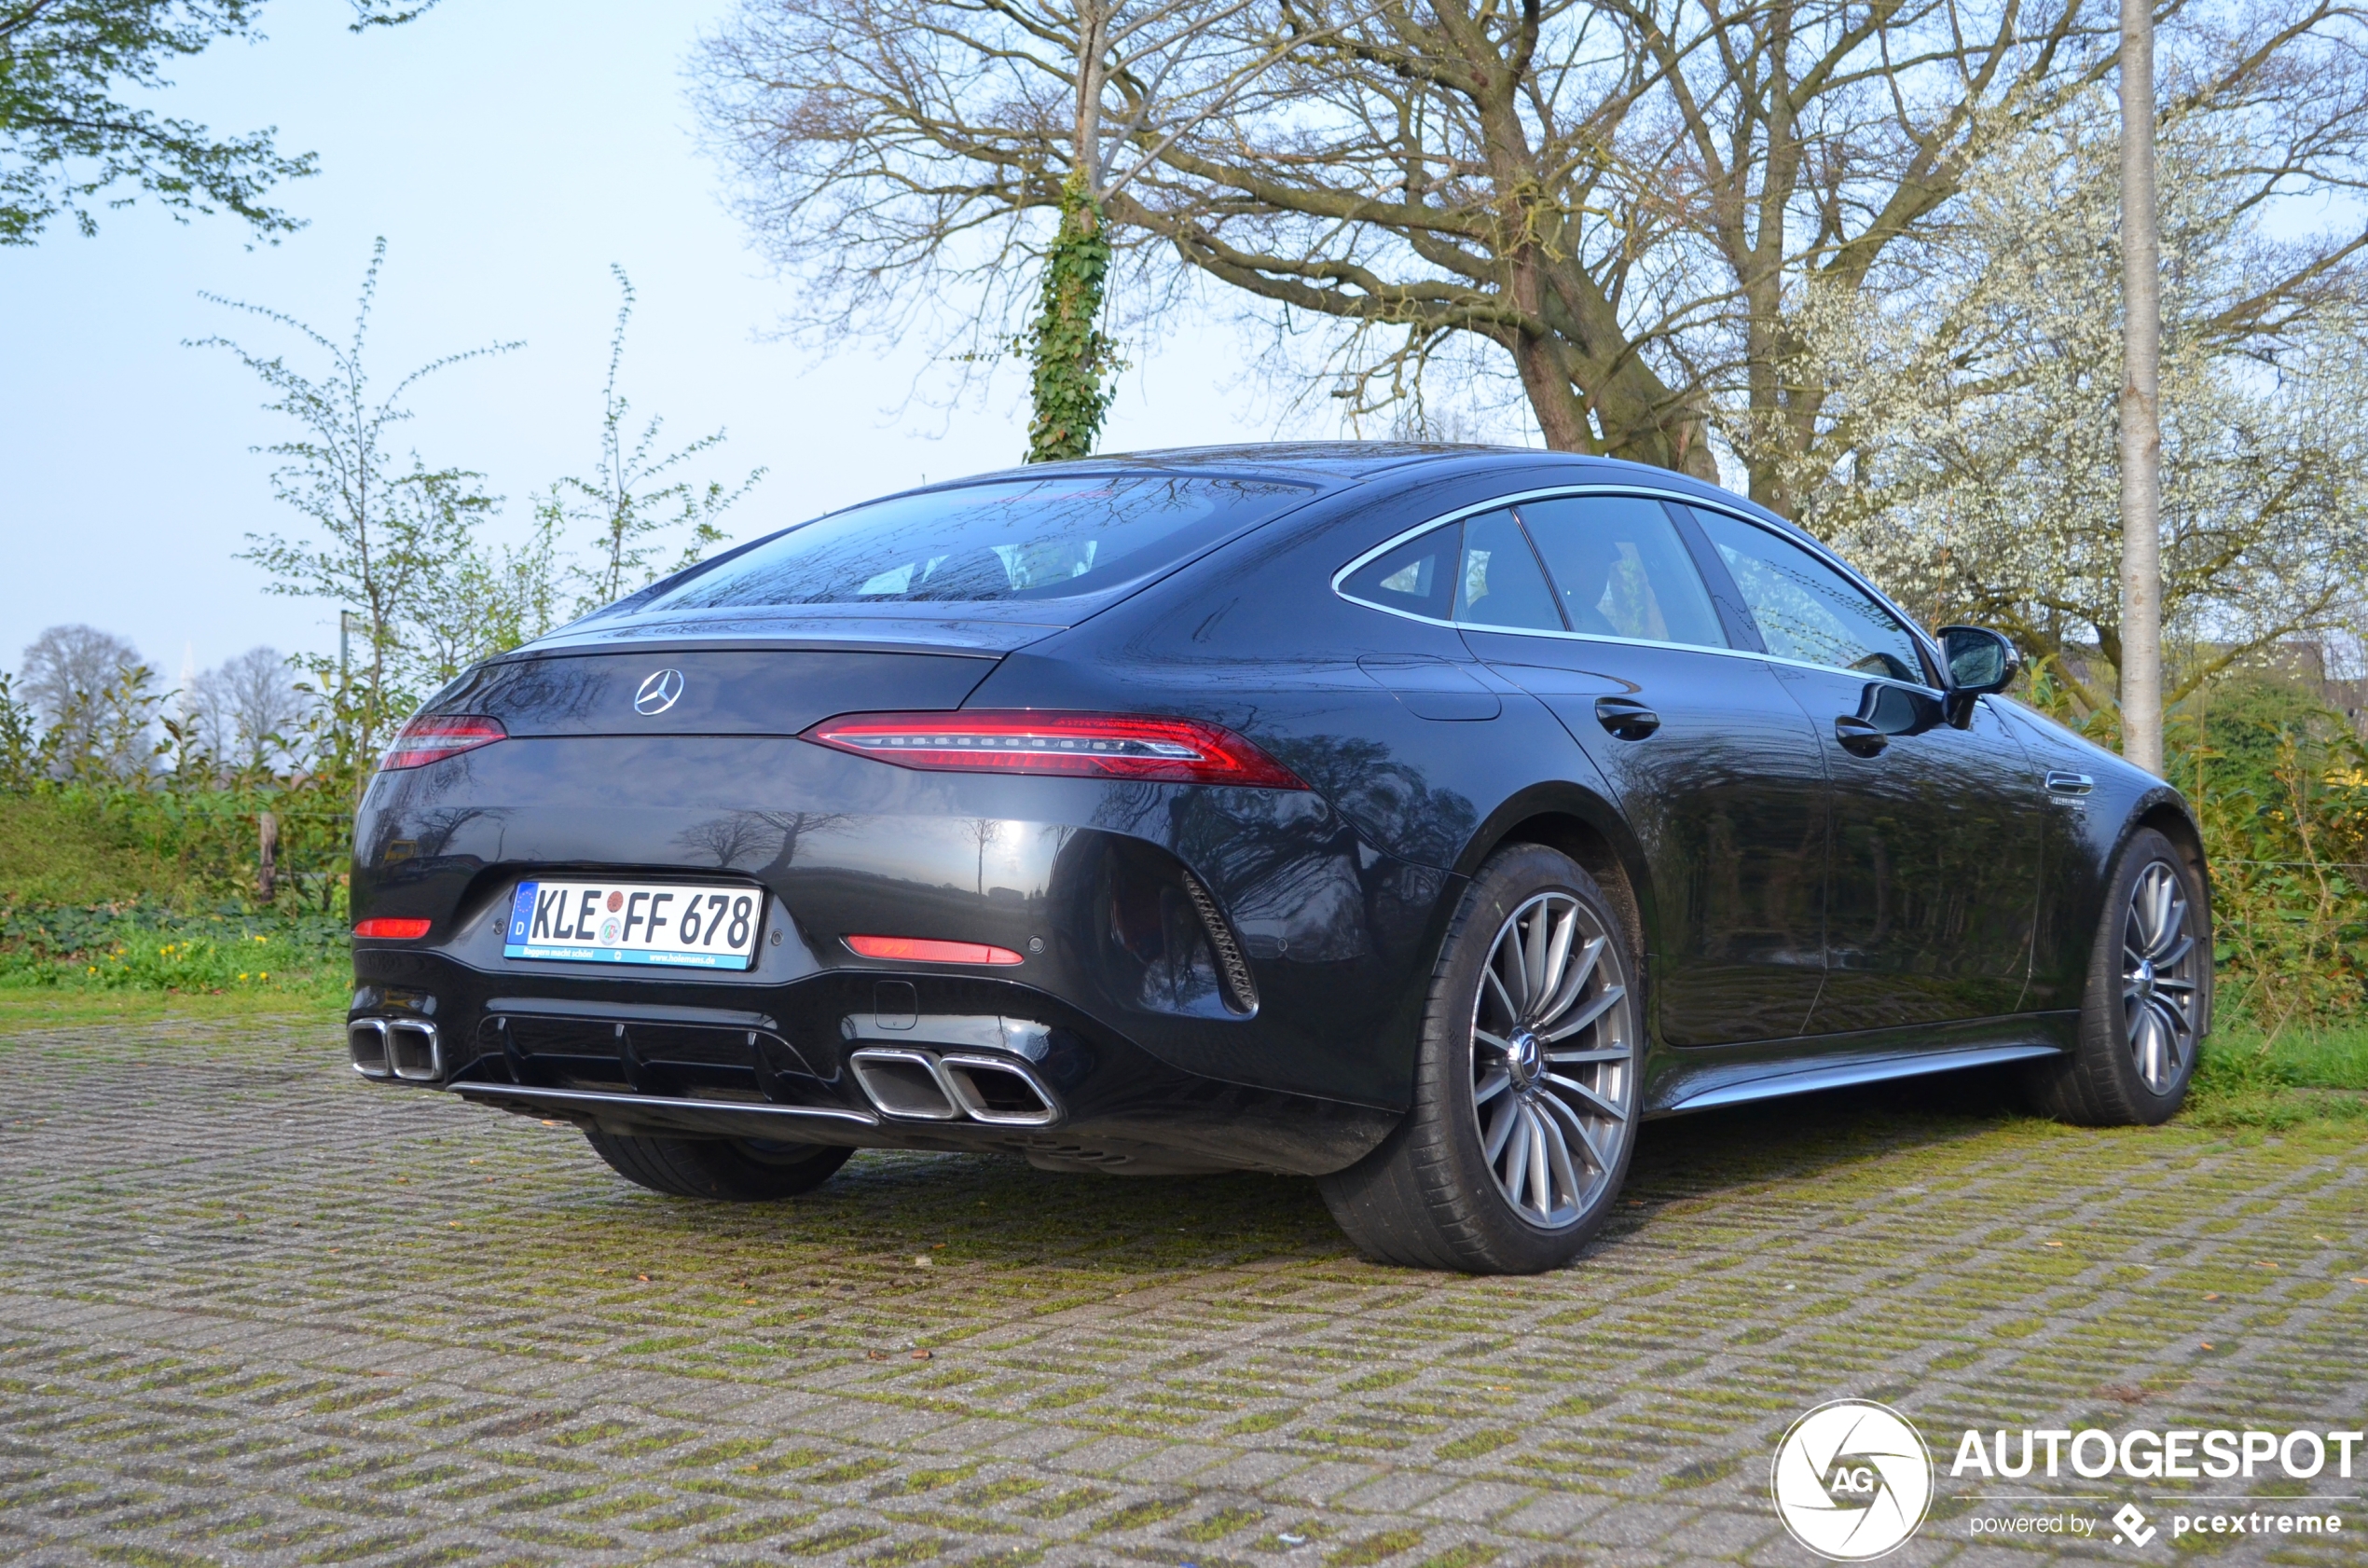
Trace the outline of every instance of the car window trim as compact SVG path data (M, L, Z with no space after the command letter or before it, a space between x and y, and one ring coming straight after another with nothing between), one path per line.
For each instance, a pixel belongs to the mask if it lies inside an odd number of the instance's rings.
M1769 652L1766 640L1752 612L1726 563L1688 508L1665 497L1656 497L1692 559L1731 642L1765 654Z
M1442 513L1400 531L1351 559L1332 575L1329 585L1343 601L1364 609L1448 629L1485 631L1494 635L1537 637L1750 658L1784 666L1887 683L1931 695L1946 695L1942 686L1778 655L1763 648L1716 647L1592 633L1492 626L1428 616L1354 597L1342 589L1347 578L1370 561L1436 529L1460 523L1475 515L1527 502L1576 495L1631 495L1681 508L1701 506L1754 527L1807 552L1865 593L1907 632L1923 658L1928 677L1939 667L1934 644L1898 607L1864 577L1811 539L1796 539L1727 505L1631 483L1539 488L1496 497ZM1693 549L1688 534L1699 531L1699 525L1679 528L1680 537ZM1725 607L1718 604L1714 584L1706 579L1705 589L1712 589L1725 626ZM1721 573L1731 587L1732 580L1720 561Z

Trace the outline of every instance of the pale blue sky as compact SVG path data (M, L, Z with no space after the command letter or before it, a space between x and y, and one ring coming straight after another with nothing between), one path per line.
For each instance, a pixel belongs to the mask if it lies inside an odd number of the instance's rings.
M188 655L202 668L260 641L289 650L334 646L334 606L264 596L260 573L232 557L245 531L303 525L272 498L258 447L283 435L255 382L227 353L181 346L219 331L267 350L294 340L199 298L201 291L281 308L341 339L375 234L390 241L373 341L380 375L492 339L525 338L522 351L448 371L420 391L410 438L429 461L483 469L517 526L530 490L593 465L603 360L616 300L608 264L625 265L640 293L623 387L640 413L664 413L673 436L729 427L719 475L763 464L772 473L733 520L741 538L872 493L1015 461L1023 446L1022 381L1014 375L957 407L901 406L926 364L921 351L871 343L823 360L771 335L797 285L770 276L723 204L719 173L695 149L681 72L686 50L723 1L655 6L604 0L452 0L410 27L353 36L339 0L281 0L265 11L268 42L225 46L181 68L166 109L230 131L276 123L283 149L319 151L323 172L285 187L279 200L310 226L275 247L248 248L244 227L220 216L180 227L151 207L110 214L93 240L58 224L34 249L0 250L0 667L13 668L43 626L80 620L130 636L172 685ZM1277 434L1255 390L1239 379L1247 342L1222 323L1195 318L1126 348L1133 360L1104 441L1108 449Z

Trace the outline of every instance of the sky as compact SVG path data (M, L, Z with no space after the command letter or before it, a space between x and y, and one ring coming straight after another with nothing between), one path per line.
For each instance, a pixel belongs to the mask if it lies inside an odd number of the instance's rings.
M1013 463L1025 447L1025 382L1012 372L950 408L925 345L868 341L823 357L780 333L799 284L772 273L726 206L723 177L698 147L682 74L686 53L726 4L450 0L409 26L353 35L340 0L279 0L264 11L265 42L224 44L174 69L176 87L153 106L230 132L276 124L282 151L316 150L322 172L282 187L276 202L309 224L273 246L221 214L178 225L153 205L103 213L94 239L55 222L35 246L0 252L0 667L19 668L24 647L48 625L82 621L131 639L168 685L255 645L324 653L335 647L336 605L269 596L260 571L235 558L250 532L302 530L304 518L273 498L262 447L294 433L232 354L187 344L219 334L305 367L320 362L297 336L204 298L208 294L279 309L343 342L376 236L389 243L368 351L382 379L444 353L515 339L525 348L451 367L420 386L402 438L430 463L479 469L507 502L492 537L524 530L530 492L594 467L618 263L640 294L620 386L640 417L663 415L668 439L729 431L703 477L770 473L728 521L741 539L875 493ZM1130 364L1104 435L1104 450L1335 433L1304 421L1277 429L1273 405L1241 372L1252 341L1230 322L1196 312L1123 345Z

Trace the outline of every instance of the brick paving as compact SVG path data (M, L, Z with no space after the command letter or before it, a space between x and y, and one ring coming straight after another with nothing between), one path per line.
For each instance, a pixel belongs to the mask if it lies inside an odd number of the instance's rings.
M1769 1459L1779 1433L1810 1405L1852 1394L1891 1401L1920 1424L1942 1465L1933 1516L1893 1563L2174 1556L2168 1546L1970 1543L1970 1520L2023 1505L1946 1471L1964 1426L2354 1426L2368 1410L2368 1138L2357 1123L2270 1134L2076 1132L2015 1117L1977 1083L1874 1093L1651 1124L1618 1222L1577 1267L1542 1279L1479 1280L1373 1268L1348 1252L1308 1182L1253 1176L1171 1180L1044 1175L1005 1159L865 1154L808 1199L747 1208L667 1201L615 1179L571 1131L355 1080L330 1029L173 1024L19 1032L0 1045L0 1560L34 1564L1120 1563L1425 1568L1704 1561L1804 1565L1767 1502ZM2342 1500L2348 1538L2227 1543L2220 1561L2368 1561L2368 1481L2255 1486ZM2064 1479L2065 1506L2101 1516L2131 1493Z

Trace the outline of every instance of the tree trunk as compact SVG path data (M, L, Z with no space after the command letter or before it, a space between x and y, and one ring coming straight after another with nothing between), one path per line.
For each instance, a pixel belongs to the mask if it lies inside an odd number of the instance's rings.
M258 854L256 886L259 901L267 906L273 901L276 887L276 862L279 836L279 826L275 813L266 811L258 814Z
M1033 407L1027 461L1033 462L1081 458L1092 454L1114 390L1104 383L1113 360L1112 344L1097 328L1111 251L1099 209L1081 174L1072 174L1064 186L1059 228L1044 257L1039 315L1028 334Z
M2121 507L2123 529L2120 683L2123 751L2129 761L2159 776L2164 766L2160 621L2162 597L2159 519L2159 274L2155 178L2155 93L2151 0L2121 0L2120 106L2122 118L2121 192L2125 376L2120 399Z

